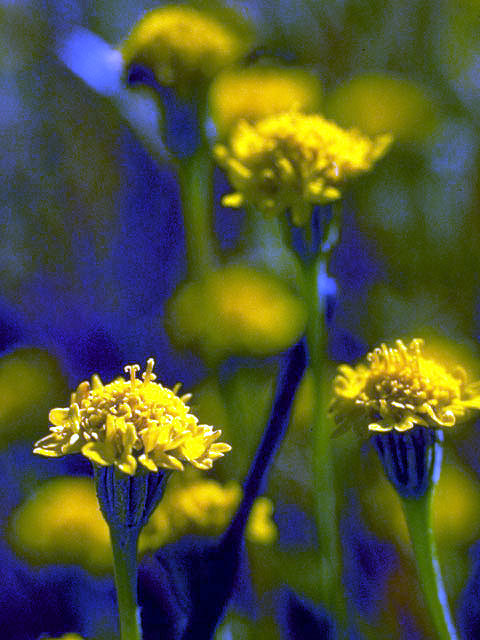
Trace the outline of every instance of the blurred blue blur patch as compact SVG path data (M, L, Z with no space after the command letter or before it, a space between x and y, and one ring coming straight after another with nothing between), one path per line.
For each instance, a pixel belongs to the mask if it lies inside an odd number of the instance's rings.
M36 640L42 634L49 634L55 637L71 631L83 633L83 618L89 615L88 610L79 607L77 595L80 584L85 577L81 572L72 569L56 568L43 569L34 573L27 570L0 548L0 560L2 568L2 579L0 583L0 626L2 637L11 640ZM90 607L94 606L92 601Z
M286 550L300 550L313 548L317 541L315 526L313 520L309 519L306 513L295 504L282 504L277 502L275 506L275 521L278 527L279 537L279 545Z
M471 550L471 554L473 569L470 577L460 599L457 620L463 638L480 638L480 600L479 596L480 592L480 541L475 543Z
M292 590L287 588L280 598L279 609L279 615L280 621L283 631L282 637L286 640L334 640L336 637L336 627L334 621L324 609L316 605L312 602L299 596Z
M387 581L396 564L396 556L392 545L382 542L375 536L367 531L362 524L361 516L358 505L351 501L346 516L341 524L343 538L344 582L347 593L356 606L360 613L372 619L379 615L386 590Z
M85 28L77 27L68 34L58 45L58 54L63 63L76 75L82 79L86 84L100 94L106 96L112 96L120 92L122 88L123 60L121 52L114 48L100 37Z
M139 573L139 602L142 608L142 622L146 639L158 637L187 640L210 640L232 593L243 546L237 539L231 537L223 537L219 540L189 535L178 542L166 546L157 553L154 559L143 560Z

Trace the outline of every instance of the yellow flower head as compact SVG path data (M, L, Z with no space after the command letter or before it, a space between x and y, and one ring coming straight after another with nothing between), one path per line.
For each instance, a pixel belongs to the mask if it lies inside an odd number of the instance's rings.
M229 482L223 485L212 479L202 479L180 486L169 485L161 502L140 535L140 551L155 549L164 544L178 539L187 534L210 535L219 535L225 530L241 500L242 492L240 485L234 482ZM275 540L277 533L275 524L272 520L273 506L271 500L265 497L256 498L247 526L246 536L252 543L269 544Z
M276 113L281 113L293 109L306 113L316 112L320 108L322 97L322 86L317 76L302 68L259 65L252 67L224 71L215 78L209 90L209 101L210 111L220 137L225 137L235 124L242 119L252 123Z
M108 527L99 509L94 484L91 478L81 477L61 477L49 481L40 486L28 499L17 507L9 524L9 538L16 551L36 563L75 563L96 574L110 571L112 567L112 557Z
M238 207L246 204L256 207L266 215L275 217L290 209L293 223L300 226L307 224L311 215L312 205L320 205L339 199L341 195L341 186L347 179L370 170L376 160L384 154L392 139L388 133L372 139L354 129L345 130L319 115L307 115L296 112L288 112L267 117L253 125L244 120L240 121L234 129L228 145L216 145L215 154L218 162L227 172L235 192L224 197L222 202L225 206Z
M54 457L80 452L96 464L102 466L114 465L124 473L134 476L139 462L150 471L155 472L162 468L183 470L183 462L187 461L199 469L210 469L215 460L231 449L229 444L216 442L222 432L207 425L201 425L185 403L190 399L189 395L178 397L175 392L154 381L156 377L153 372L154 360L150 358L141 380L136 378L136 373L140 368L137 364L124 367L130 374L129 381L121 377L104 386L98 376L93 376L91 386L88 381L82 382L72 395L70 407L50 410L49 419L52 424L49 434L36 443L34 453Z
M126 69L134 64L144 65L153 71L158 82L163 85L172 86L185 92L215 76L219 70L235 62L245 55L251 47L253 39L250 27L238 13L225 7L218 7L200 10L187 4L172 4L156 8L148 12L137 22L132 31L122 45L121 49Z
M407 346L400 340L396 340L396 347L389 348L384 344L367 355L367 365L361 364L353 367L342 365L334 382L334 395L329 411L334 415L341 433L352 427L362 430L367 426L370 431L383 432L394 430L404 432L417 426L430 427L451 427L467 418L471 411L480 409L480 381L468 384L465 371L459 366L450 372L440 363L423 355L423 340L415 339Z

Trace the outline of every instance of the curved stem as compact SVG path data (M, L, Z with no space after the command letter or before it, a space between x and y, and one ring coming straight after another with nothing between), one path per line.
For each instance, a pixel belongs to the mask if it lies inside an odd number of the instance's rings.
M450 611L439 565L432 527L431 505L433 493L433 486L425 495L415 498L400 497L410 536L415 558L420 581L427 605L439 639L444 640L454 640L458 638Z
M117 594L121 636L121 640L142 640L139 612L137 604L137 547L139 531L135 529L127 533L118 533L110 526L110 535L114 561L115 582Z

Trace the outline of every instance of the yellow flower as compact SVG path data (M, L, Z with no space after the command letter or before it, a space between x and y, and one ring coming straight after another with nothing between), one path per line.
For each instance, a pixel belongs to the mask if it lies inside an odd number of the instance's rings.
M140 368L137 364L124 367L130 374L130 380L119 378L104 386L97 375L93 377L91 386L87 381L81 383L72 395L70 407L50 410L50 434L38 441L35 446L34 453L54 457L80 452L96 464L102 466L114 465L126 474L133 475L137 472L138 462L150 471L156 472L160 468L183 470L183 462L187 461L198 469L210 469L215 460L231 449L228 444L216 442L222 432L207 425L200 425L185 403L190 399L190 394L178 397L175 392L154 381L156 377L153 372L154 360L150 358L141 380L136 379L136 373Z
M225 137L234 125L243 118L251 124L270 115L295 109L304 113L317 112L320 107L322 96L322 88L318 77L305 69L300 68L259 65L254 67L224 71L215 78L209 90L209 101L210 111L220 137Z
M173 340L183 346L192 344L203 352L206 358L218 359L229 353L249 353L259 355L275 353L285 349L301 336L304 329L306 317L304 305L284 283L276 277L244 265L233 265L209 273L204 279L183 284L169 303L167 312L169 329Z
M334 382L334 396L329 409L339 426L338 432L343 432L352 427L362 431L367 426L369 431L384 432L393 430L404 432L417 426L430 427L450 427L468 418L472 410L480 410L480 382L468 383L465 371L459 366L450 371L441 363L426 357L423 353L423 341L415 338L407 347L401 340L397 340L395 349L383 344L367 355L367 365L361 364L354 367L342 365Z
M111 570L112 560L108 527L99 510L94 484L90 478L82 477L60 477L46 482L32 495L16 509L9 524L9 538L16 551L36 563L71 563L78 564L95 573L101 573Z
M158 82L163 85L172 86L184 92L209 80L221 69L235 62L245 55L252 46L253 38L250 26L236 11L225 7L205 8L201 10L187 4L179 5L172 4L156 8L146 13L136 24L130 34L120 47L126 68L138 63L152 69Z
M226 170L235 192L224 197L222 202L225 206L238 207L248 204L255 207L268 216L279 215L290 209L293 224L301 226L309 222L313 205L321 205L341 198L341 185L348 179L371 169L375 161L384 154L392 139L388 133L371 139L354 129L345 130L319 115L306 115L295 111L267 117L253 125L244 120L240 121L231 134L229 145L216 145L215 156L220 166Z
M240 485L234 482L229 482L223 485L212 479L195 480L183 486L169 485L161 502L142 531L139 542L141 551L153 550L167 543L178 539L187 534L208 535L219 535L225 530L241 500L242 492ZM255 500L246 530L246 538L253 542L263 544L270 544L275 540L277 533L275 524L272 520L273 504L268 498L262 497Z

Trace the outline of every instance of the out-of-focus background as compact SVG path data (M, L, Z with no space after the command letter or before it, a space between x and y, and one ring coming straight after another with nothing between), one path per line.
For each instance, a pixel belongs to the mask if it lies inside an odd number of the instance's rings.
M180 380L185 390L194 392L193 407L203 421L220 426L234 450L215 470L216 480L241 482L261 435L272 394L278 354L301 335L303 312L278 248L263 238L261 220L253 230L242 212L220 207L220 194L229 190L222 172L216 171L216 227L219 254L224 264L240 265L228 277L256 285L254 308L266 311L252 319L249 300L245 302L246 334L260 324L262 342L226 335L233 328L219 323L215 334L184 345L171 326L205 321L194 297L175 307L170 299L187 278L182 220L176 176L171 166L154 162L115 104L70 72L58 53L72 29L82 26L114 46L122 40L143 11L156 5L139 1L0 0L0 350L0 522L0 629L11 640L35 640L40 634L73 631L98 640L115 636L114 594L108 560L92 559L92 549L101 550L102 531L92 538L90 549L78 549L86 516L81 511L83 484L67 489L75 498L70 518L52 510L25 516L20 507L47 494L43 484L57 476L87 476L90 466L79 459L49 460L32 456L32 442L47 433L49 408L67 405L70 390L96 372L106 381L122 373L124 364L155 358L158 379L171 387ZM480 113L480 5L472 0L289 1L234 4L257 26L258 55L281 65L303 66L317 76L322 87L320 111L344 126L355 126L372 135L390 130L396 138L392 149L371 174L354 183L347 193L341 239L333 254L329 276L337 282L335 309L329 322L332 374L337 363L356 360L382 341L418 336L465 365L472 377L480 375L479 257L480 229L479 135ZM385 481L370 445L349 434L335 442L346 589L349 597L352 638L430 638L397 499ZM282 607L286 585L317 605L317 578L310 569L315 547L310 438L313 389L307 376L297 399L292 424L266 489L273 502L277 536L267 544L249 543L249 570L225 624L234 638L282 638ZM479 637L477 541L480 535L480 431L470 423L447 438L446 458L436 504L436 532L449 596L464 638ZM281 317L269 313L272 286L278 286ZM212 304L228 305L224 286L212 287ZM86 48L86 65L101 77L102 66ZM155 116L142 101L146 121ZM46 526L60 519L58 531Z

